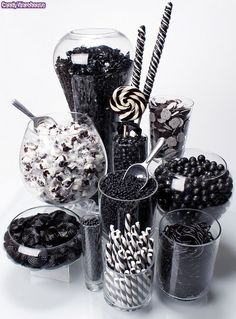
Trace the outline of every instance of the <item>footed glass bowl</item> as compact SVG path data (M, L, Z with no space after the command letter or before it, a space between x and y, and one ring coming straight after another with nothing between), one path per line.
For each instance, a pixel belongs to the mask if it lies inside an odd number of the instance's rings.
M57 122L49 121L42 122L35 130L32 120L29 122L23 140L20 153L20 168L24 182L28 189L41 199L47 203L55 205L61 205L87 199L93 196L97 191L98 180L107 172L107 158L105 149L102 141L92 121L87 115L78 113L64 113L54 113L49 116Z
M4 236L4 247L7 254L13 262L32 269L53 269L68 265L76 261L80 256L82 251L80 229L80 218L70 210L53 206L40 206L29 209L17 215L11 222Z
M168 161L158 159L157 167L155 171L155 176L159 186L157 191L158 203L158 210L162 212L168 212L175 209L184 208L192 208L201 210L203 209L214 215L215 218L219 218L226 210L229 204L229 200L231 196L233 187L233 181L227 168L227 164L223 158L216 154L207 152L197 149L185 149L185 150L181 157L177 157Z

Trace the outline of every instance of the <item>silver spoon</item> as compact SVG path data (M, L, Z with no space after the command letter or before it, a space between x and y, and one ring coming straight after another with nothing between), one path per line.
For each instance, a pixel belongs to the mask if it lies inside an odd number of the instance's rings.
M19 100L14 99L12 102L13 107L14 106L26 115L32 120L34 124L34 128L37 129L38 126L42 123L47 121L51 121L55 123L53 124L57 124L55 120L48 116L42 116L38 117L33 115L23 104L18 101Z
M160 138L159 138L156 145L151 152L144 162L140 163L136 163L130 166L126 171L123 177L124 180L126 177L131 175L143 180L144 180L144 185L142 185L141 189L145 187L148 181L149 175L148 171L148 167L150 163L153 159L157 152L163 147L165 140L166 139L162 137Z

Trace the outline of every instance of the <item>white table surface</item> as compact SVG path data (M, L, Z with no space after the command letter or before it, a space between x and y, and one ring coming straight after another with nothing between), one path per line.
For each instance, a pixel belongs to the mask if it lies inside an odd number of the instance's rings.
M18 166L18 154L27 120L9 105L9 101L14 98L20 99L36 113L41 113L58 110L67 110L64 97L52 65L52 54L55 45L62 35L74 28L90 26L99 27L106 26L120 29L135 43L137 27L141 24L146 24L148 31L145 64L146 69L149 60L165 1L133 1L121 0L117 3L107 0L89 1L68 0L70 1L48 0L46 10L0 10L0 160L0 192L1 196L0 219L0 241L11 219L22 210L40 203L25 189L20 177ZM160 94L173 94L189 96L196 102L192 116L187 146L200 148L218 153L226 159L233 177L236 181L235 135L236 131L236 92L235 88L236 78L236 43L234 33L236 29L236 21L235 16L236 4L235 0L175 0L173 16L165 48L158 72L158 77L153 92ZM131 313L124 313L114 309L104 302L102 292L92 293L85 289L80 262L70 285L60 282L51 282L31 283L28 271L11 263L0 245L0 318L42 318L46 319L71 317L88 318L142 318L182 319L193 318L235 318L236 276L236 204L235 196L231 200L231 206L220 220L223 230L214 276L209 296L197 302L179 302L160 295L155 287L151 304L147 309ZM148 128L147 114L143 122L144 131Z

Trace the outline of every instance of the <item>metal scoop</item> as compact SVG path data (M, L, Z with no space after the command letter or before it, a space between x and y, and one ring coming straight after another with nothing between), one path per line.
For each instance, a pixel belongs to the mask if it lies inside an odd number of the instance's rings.
M163 137L159 138L157 143L149 155L143 163L136 163L130 166L126 171L123 177L124 180L126 177L131 175L143 180L145 182L144 183L141 188L141 189L145 187L147 183L149 178L148 167L150 163L153 159L157 152L163 147L165 140Z
M34 125L34 129L38 129L36 128L42 123L47 121L51 121L55 123L53 124L58 124L55 121L55 120L48 116L43 116L37 117L32 114L25 106L18 101L19 100L14 99L12 102L13 107L14 106L26 115L33 121Z

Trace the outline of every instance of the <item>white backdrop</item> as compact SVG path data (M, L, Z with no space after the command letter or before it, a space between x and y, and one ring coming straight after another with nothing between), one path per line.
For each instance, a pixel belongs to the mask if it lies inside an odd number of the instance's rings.
M151 0L143 1L75 0L46 0L47 8L43 10L24 9L12 10L0 9L0 148L1 152L0 161L1 210L0 239L2 241L3 232L12 217L22 210L38 202L29 196L21 181L18 168L18 154L27 119L9 104L12 99L17 98L30 108L37 114L59 110L67 110L66 101L53 67L52 56L55 45L63 35L73 29L81 27L110 27L115 28L126 34L134 46L138 25L146 24L147 32L144 72L145 76L166 1ZM235 38L236 24L235 14L236 4L235 0L175 0L172 18L154 89L152 94L172 94L188 96L194 100L195 104L192 115L187 146L197 147L218 153L225 158L234 177L236 177L235 163L236 159L235 152L236 114L235 110L236 92L235 88L236 78L235 58L236 54L236 42ZM29 283L28 274L10 263L1 249L0 278L0 308L5 314L4 318L28 318L32 317L57 318L71 315L93 317L115 317L142 316L144 312L127 315L111 309L103 303L102 294L90 294L78 283L69 286L55 285L32 288ZM233 314L236 282L236 249L234 243L236 239L235 224L235 200L232 200L231 208L221 220L223 227L222 242L217 262L211 297L207 305L201 306L172 303L168 304L154 296L152 308L144 314L149 317L160 316L164 318L197 318L202 314L211 318L234 318ZM147 116L142 125L147 129L148 125Z

